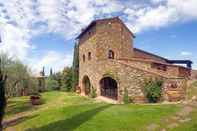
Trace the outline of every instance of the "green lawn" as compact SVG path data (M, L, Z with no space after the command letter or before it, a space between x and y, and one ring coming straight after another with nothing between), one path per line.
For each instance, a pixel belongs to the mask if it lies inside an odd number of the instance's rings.
M191 121L184 123L180 125L176 128L172 129L172 131L197 131L197 110L196 108L192 109L194 110L188 117L192 119ZM190 99L194 96L197 96L197 81L196 81L192 83L190 88L189 88L187 92L188 96Z
M7 110L6 119L13 118L22 114L27 114L18 120L12 125L12 129L19 131L134 131L138 131L145 130L147 126L153 123L162 123L162 120L178 111L181 108L177 105L136 105L132 104L126 105L113 105L95 101L95 100L79 96L73 93L57 92L53 91L42 94L45 103L39 106L33 107L29 104L29 99L26 97L14 98L9 100Z
M192 97L197 95L197 81L194 81L190 86L187 91L188 98L191 99Z
M184 123L180 125L176 128L172 129L172 131L197 131L197 110L196 110L190 114L190 118L192 118L192 120L188 122Z

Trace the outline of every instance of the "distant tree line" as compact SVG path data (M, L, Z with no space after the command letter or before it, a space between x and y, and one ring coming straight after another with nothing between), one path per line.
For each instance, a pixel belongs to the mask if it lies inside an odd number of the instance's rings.
M35 76L34 78L29 68L20 61L12 58L10 57L6 54L0 54L1 64L2 71L7 73L7 81L5 84L5 94L7 98L25 95L29 95L33 93L38 92L38 81ZM73 62L72 67L65 67L62 71L55 73L54 74L51 68L50 70L50 74L46 79L46 88L49 90L58 90L71 91L75 91L76 87L78 86L79 74L79 52L78 43L76 43L74 47L74 49Z
M73 63L72 67L66 67L63 69L64 70L56 73L53 73L52 69L50 69L50 74L48 78L46 80L46 85L48 90L58 90L71 91L75 91L76 86L78 86L79 72L78 73L79 67L79 52L78 43L76 43L74 47L74 50Z

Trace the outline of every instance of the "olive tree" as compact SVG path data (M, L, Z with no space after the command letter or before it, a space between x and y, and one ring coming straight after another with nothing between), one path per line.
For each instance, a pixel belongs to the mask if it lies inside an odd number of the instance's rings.
M5 90L6 94L7 97L20 96L21 96L23 91L26 91L28 95L28 93L34 92L34 89L35 91L37 87L36 80L32 77L31 72L26 65L24 65L21 61L11 58L5 54L0 54L2 68L7 74L7 81Z

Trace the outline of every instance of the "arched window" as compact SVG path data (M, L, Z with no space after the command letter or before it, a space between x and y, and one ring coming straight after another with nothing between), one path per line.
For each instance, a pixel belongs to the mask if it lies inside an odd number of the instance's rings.
M88 52L88 60L91 60L91 52Z
M85 55L83 53L83 62L85 62Z
M109 50L108 55L109 60L110 59L114 59L114 52L111 50Z

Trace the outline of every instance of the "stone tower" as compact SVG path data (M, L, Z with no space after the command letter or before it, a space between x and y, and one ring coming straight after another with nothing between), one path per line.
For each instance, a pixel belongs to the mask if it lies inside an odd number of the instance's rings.
M95 72L90 73L100 68L101 67L97 64L99 63L106 60L113 59L127 59L132 58L133 54L133 40L135 36L133 34L118 17L113 18L105 19L93 21L78 37L79 41L79 64L80 68L79 75L81 81L83 76L87 76L86 78L90 79L94 79L87 85L95 86L99 86L97 81L95 77L99 77L97 76L100 75ZM84 89L83 90L84 85L82 84L81 85L82 89L82 93ZM97 92L100 93L98 88ZM84 82L80 82L78 83L83 83ZM87 75L90 74L92 75Z

